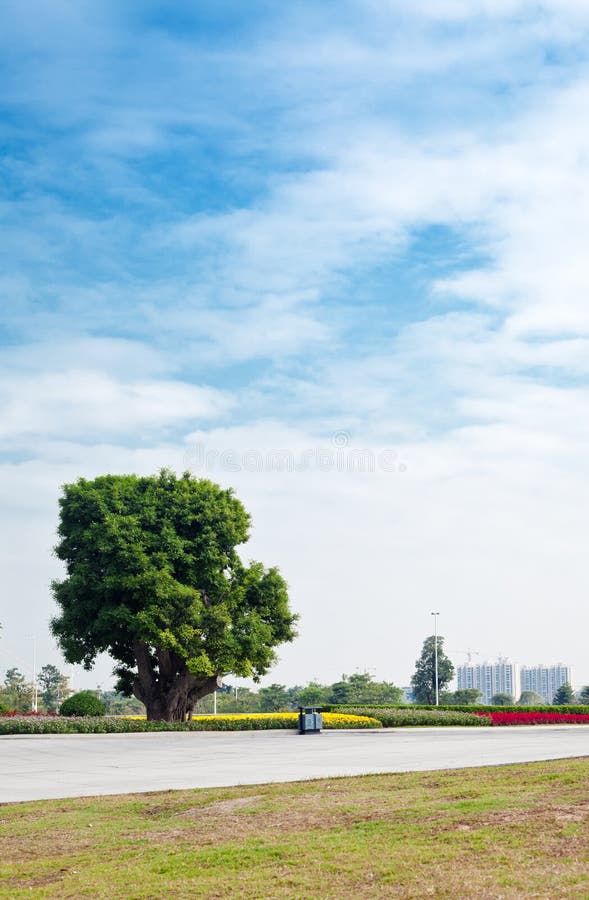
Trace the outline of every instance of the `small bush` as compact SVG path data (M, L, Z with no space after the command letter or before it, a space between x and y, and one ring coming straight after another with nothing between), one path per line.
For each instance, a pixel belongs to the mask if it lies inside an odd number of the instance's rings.
M9 711L9 708L1 702L0 703L0 715Z
M95 717L100 716L104 716L106 709L104 703L90 691L81 691L69 697L61 704L59 712L63 716L85 717L90 716Z

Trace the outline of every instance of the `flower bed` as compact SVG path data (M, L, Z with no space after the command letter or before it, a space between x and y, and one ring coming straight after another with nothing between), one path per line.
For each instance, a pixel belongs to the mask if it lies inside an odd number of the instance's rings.
M115 733L155 732L166 731L230 731L284 729L296 729L298 722L298 713L287 713L219 715L215 716L202 716L185 723L147 722L145 718L127 717L68 717L40 715L36 716L20 715L8 717L0 717L0 735L19 734ZM323 716L323 727L327 729L364 728L377 728L382 724L374 717L331 713Z
M510 725L531 725L554 724L582 724L589 725L589 714L583 714L552 712L540 712L536 711L518 712L500 712L494 711L486 714L477 712L475 715L480 716L485 715L490 716L493 726Z

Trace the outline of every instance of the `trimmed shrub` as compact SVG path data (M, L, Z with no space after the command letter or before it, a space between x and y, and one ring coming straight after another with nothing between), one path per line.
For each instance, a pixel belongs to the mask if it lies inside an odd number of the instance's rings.
M90 691L86 690L74 694L68 698L61 704L59 712L62 716L85 717L91 717L104 716L106 709L104 704L95 694Z
M489 715L458 712L447 710L410 708L412 707L383 709L375 707L357 707L352 709L342 708L341 713L369 716L379 719L383 727L428 726L448 726L452 725L469 726L485 726L491 724L491 719Z
M9 708L1 702L0 703L0 715L9 711Z

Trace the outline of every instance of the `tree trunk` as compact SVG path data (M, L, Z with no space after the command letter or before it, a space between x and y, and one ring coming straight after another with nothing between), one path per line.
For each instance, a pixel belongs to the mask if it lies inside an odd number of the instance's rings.
M221 676L194 676L189 673L183 661L167 650L155 650L155 659L148 645L142 641L134 641L134 649L138 671L133 687L133 694L146 705L147 721L184 722L199 699L216 690L222 683Z

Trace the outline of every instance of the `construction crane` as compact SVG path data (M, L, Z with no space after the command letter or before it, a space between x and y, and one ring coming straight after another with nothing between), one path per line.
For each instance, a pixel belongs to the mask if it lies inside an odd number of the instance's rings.
M463 653L466 654L468 664L471 664L473 655L477 656L481 656L480 652L475 650L472 648L468 648L464 650L457 650L453 652Z

